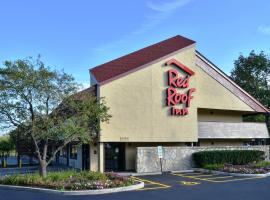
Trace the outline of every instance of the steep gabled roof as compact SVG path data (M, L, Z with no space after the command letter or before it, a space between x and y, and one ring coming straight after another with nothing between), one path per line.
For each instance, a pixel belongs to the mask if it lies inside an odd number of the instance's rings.
M158 59L169 54L186 47L195 43L195 41L186 38L178 35L168 39L147 47L124 56L106 63L98 66L90 70L93 76L94 76L98 83L104 82L119 76L125 73L133 70Z
M139 69L142 67L158 61L160 59L166 56L168 56L184 48L194 44L194 41L178 35L168 39L134 52L119 58L98 66L90 70L91 74L93 75L96 80L98 84L103 84L125 75L129 73ZM201 67L205 72L222 85L239 98L245 103L251 107L254 111L262 113L270 113L269 109L264 106L244 90L233 81L221 70L210 61L197 51L196 52L196 62L197 66ZM169 60L167 64L172 64L176 65L182 69L187 72L189 69L181 63L175 60ZM187 73L194 73L192 70Z
M196 65L202 69L210 76L239 98L250 107L257 112L264 113L268 113L270 112L268 108L267 108L258 101L242 88L238 85L227 75L220 69L198 51L196 51Z
M89 95L96 96L96 85L94 85L92 86L87 88L78 92L79 93L74 94L74 97L78 100L83 100L84 97Z

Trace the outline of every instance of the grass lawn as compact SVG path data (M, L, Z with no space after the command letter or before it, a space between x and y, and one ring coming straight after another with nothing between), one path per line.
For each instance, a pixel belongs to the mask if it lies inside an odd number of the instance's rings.
M122 177L116 174L112 173L105 173L86 171L77 172L79 171L68 170L70 171L48 172L48 173L46 178L42 178L37 174L13 175L11 175L0 177L0 184L7 185L28 186L61 190L90 190L110 188L128 186L133 185L134 181L131 179L126 177Z

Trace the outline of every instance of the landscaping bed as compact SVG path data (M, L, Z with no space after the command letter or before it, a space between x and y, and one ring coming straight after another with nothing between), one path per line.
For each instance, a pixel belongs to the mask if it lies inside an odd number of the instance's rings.
M250 174L265 174L270 172L270 162L269 162L264 161L260 162L252 164L241 165L225 164L209 164L202 167L204 169L219 171L231 173Z
M121 187L130 186L135 184L132 179L127 177L123 177L113 173L104 173L84 171L80 172L71 170L69 171L53 172L49 172L45 178L41 177L37 174L13 175L9 175L0 177L0 184L5 185L23 186L44 188L57 190L64 191L69 191L92 190L97 190L104 189Z
M247 174L266 174L270 172L270 162L264 161L265 157L265 153L263 151L255 150L217 150L213 151L205 151L197 152L193 154L193 158L198 168L202 168L208 170L218 171L230 173Z

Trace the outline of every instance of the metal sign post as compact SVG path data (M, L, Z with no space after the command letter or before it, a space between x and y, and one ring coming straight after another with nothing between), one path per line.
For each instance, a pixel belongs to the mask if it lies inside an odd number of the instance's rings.
M163 147L162 146L158 146L157 148L158 156L160 160L161 174L163 170L162 169L162 165L163 151Z

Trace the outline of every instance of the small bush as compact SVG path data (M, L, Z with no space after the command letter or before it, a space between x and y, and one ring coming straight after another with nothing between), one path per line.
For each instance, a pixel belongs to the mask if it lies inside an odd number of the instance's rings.
M193 154L193 158L195 162L198 167L202 167L209 164L225 164L242 165L256 162L263 161L264 159L264 153L263 151L255 150L219 150L217 151L205 151L197 152Z
M224 164L207 164L202 167L205 168L203 169L214 170L218 171L223 169L224 168Z
M270 167L270 162L266 161L261 161L259 162L254 164L254 167Z

